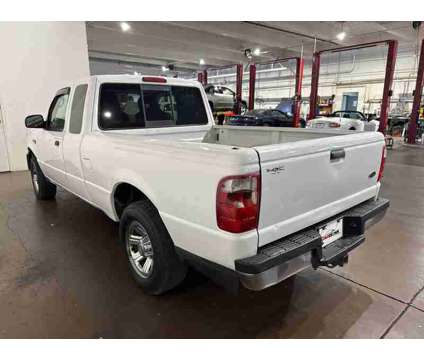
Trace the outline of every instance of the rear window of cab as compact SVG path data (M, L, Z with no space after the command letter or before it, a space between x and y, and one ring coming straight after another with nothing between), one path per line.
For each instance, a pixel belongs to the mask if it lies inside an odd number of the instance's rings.
M200 91L197 87L148 84L139 84L103 83L100 88L98 116L98 123L100 128L104 130L120 129L153 128L196 125L203 125L208 124L208 118L203 99Z

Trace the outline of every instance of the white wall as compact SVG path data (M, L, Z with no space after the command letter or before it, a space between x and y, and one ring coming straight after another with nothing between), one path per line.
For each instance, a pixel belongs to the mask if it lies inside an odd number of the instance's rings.
M1 51L0 64L0 103L5 124L6 141L8 149L10 166L12 171L26 169L26 150L24 118L30 114L46 114L50 103L56 91L66 85L68 81L84 77L89 75L88 53L85 22L0 22L0 47Z

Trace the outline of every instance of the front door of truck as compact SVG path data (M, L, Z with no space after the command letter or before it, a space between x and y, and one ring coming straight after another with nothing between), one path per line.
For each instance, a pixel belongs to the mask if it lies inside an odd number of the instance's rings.
M66 179L63 155L63 141L64 133L63 133L68 111L69 88L64 88L66 89L59 90L53 100L49 109L45 130L43 131L42 140L39 145L40 155L38 161L45 175L55 183L66 186Z

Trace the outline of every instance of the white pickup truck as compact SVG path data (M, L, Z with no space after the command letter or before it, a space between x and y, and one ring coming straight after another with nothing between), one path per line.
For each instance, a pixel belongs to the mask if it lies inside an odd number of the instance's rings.
M114 221L119 222L119 236L125 248L131 271L135 279L149 294L160 294L178 285L184 278L188 266L193 266L220 284L234 290L241 284L252 290L264 289L308 267L344 265L350 251L363 242L365 228L382 217L389 206L389 201L378 197L385 158L384 136L376 132L343 132L335 130L215 126L206 95L200 83L154 76L102 75L82 79L57 92L46 115L31 115L26 118L28 154L27 158L36 197L41 200L54 199L58 185L105 212Z

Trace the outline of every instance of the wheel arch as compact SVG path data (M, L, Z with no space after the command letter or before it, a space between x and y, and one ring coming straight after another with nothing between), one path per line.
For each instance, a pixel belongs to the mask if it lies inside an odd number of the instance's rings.
M32 157L37 158L32 149L28 147L27 150L26 158L27 162L28 169L30 169L30 162Z
M142 200L146 200L154 206L157 211L158 209L156 201L152 200L153 197L145 191L142 190L140 186L128 181L123 180L116 183L113 188L111 195L111 199L113 212L118 221L121 217L122 213L126 206L136 201Z

